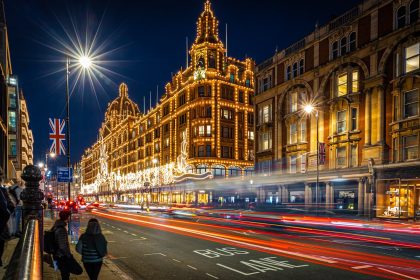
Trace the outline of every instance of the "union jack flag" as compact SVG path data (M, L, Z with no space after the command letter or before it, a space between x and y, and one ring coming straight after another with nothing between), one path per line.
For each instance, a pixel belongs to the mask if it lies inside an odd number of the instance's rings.
M65 155L66 153L66 148L64 143L65 139L65 135L64 131L65 125L65 120L59 119L53 119L49 118L49 123L51 130L50 135L49 133L49 138L52 142L50 148L50 153L54 153L57 155Z

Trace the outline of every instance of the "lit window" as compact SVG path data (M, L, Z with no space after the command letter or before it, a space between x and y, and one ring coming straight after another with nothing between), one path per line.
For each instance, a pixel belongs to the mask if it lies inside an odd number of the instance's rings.
M405 51L405 72L408 73L415 70L419 69L419 61L420 53L419 51L420 43L417 43L413 45L406 48Z
M290 95L290 112L292 113L297 111L298 109L298 93L296 92L292 92Z
M248 131L248 139L250 140L254 140L254 131Z
M418 20L419 10L419 0L413 0L410 5L410 23L413 23L417 21Z
M234 83L235 79L235 76L232 72L230 75L230 82L233 83Z
M297 128L296 123L290 125L290 144L294 144L297 143Z
M13 129L14 131L16 128L16 112L14 111L9 111L9 128Z
M297 156L291 156L290 159L290 173L296 173L297 165Z
M352 86L352 93L357 93L359 90L359 75L357 70L353 70L352 73L352 78L351 82Z
M272 140L271 137L271 131L267 131L269 132L264 132L260 134L259 140L259 150L262 151L266 150L271 149Z
M301 121L300 126L300 132L301 142L305 142L306 140L306 136L307 138L306 132L307 120L305 119Z
M270 105L266 105L261 108L260 111L260 122L263 123L267 123L271 122L271 103Z
M210 136L211 134L211 125L207 125L206 128L206 136Z
M413 135L411 136L407 136L403 137L403 146L404 144L403 150L404 160L410 160L417 159L418 157L418 137L417 135Z
M348 91L348 84L347 73L343 73L338 76L338 96L346 95Z
M346 164L346 147L338 147L336 150L336 158L337 166L345 166Z
M397 12L397 29L405 26L406 22L406 8L407 7L403 6L399 8Z
M419 112L419 94L417 89L416 89L404 93L404 116L405 118L417 116Z
M356 167L357 165L357 147L356 145L352 145L351 148L351 167Z
M341 111L337 112L337 133L341 133L346 131L346 110Z

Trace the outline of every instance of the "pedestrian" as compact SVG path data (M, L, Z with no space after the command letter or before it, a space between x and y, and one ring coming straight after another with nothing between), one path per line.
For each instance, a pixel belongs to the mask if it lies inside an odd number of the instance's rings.
M20 198L21 193L23 190L19 185L15 185L11 187L9 187L9 190L10 196L16 207L13 215L14 221L14 226L13 235L19 238L22 234L21 227L22 210L22 206L23 204L21 199Z
M12 230L9 223L11 215L14 211L15 206L11 200L9 194L7 190L3 185L3 171L0 166L0 266L3 266L2 259L3 254L6 241L10 239L10 234Z
M84 232L80 237L76 247L77 252L82 255L82 259L83 265L88 275L90 280L97 280L101 269L103 258L107 253L107 242L103 234L102 234L100 225L97 219L93 218L89 220L85 233Z
M61 211L59 214L59 219L56 221L51 230L54 232L54 242L55 247L53 255L54 260L55 260L60 271L62 280L65 280L69 279L71 273L78 275L80 275L83 271L80 266L74 258L71 253L67 233L67 222L70 216L70 211Z

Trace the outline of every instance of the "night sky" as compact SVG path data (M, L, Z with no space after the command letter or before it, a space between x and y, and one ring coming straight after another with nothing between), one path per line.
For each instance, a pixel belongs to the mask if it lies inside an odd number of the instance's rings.
M65 55L57 50L65 50L54 38L69 42L64 30L72 32L72 20L82 41L88 31L90 38L100 24L96 45L103 45L102 52L108 52L101 59L101 65L110 71L103 72L107 77L97 76L99 83L95 84L95 95L88 82L78 82L71 99L71 136L72 162L79 161L84 150L95 142L108 103L118 95L118 83L127 82L130 96L143 111L143 95L149 105L149 91L152 91L152 106L156 101L156 87L159 86L159 95L162 95L164 86L171 78L171 74L185 66L185 37L192 43L196 33L196 21L204 6L204 0L152 1L116 0L6 0L6 13L13 71L18 77L28 103L31 125L35 138L34 153L35 162L43 161L49 146L48 134L49 130L48 117L65 118L65 74L64 65ZM219 22L219 35L224 40L226 22L228 26L228 55L240 59L251 57L259 63L273 55L276 47L281 50L313 31L316 23L324 24L333 17L339 15L361 1L357 0L339 1L335 0L311 1L249 0L212 0L212 7ZM71 88L76 80L73 72L69 83ZM57 164L65 162L63 157Z

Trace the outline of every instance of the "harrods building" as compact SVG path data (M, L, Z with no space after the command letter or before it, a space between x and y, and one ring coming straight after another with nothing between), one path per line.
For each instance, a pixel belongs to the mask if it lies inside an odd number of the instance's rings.
M378 217L393 218L410 218L419 213L420 187L419 131L420 43L419 1L390 1L368 0L324 25L315 27L314 31L289 47L276 53L257 67L255 128L256 132L256 168L261 174L269 175L265 185L259 190L258 199L267 203L311 205L318 202L328 209L355 211L361 215L373 214ZM317 144L317 133L320 141L319 158L319 189L316 188ZM313 105L314 109L310 114L303 110L307 104Z

